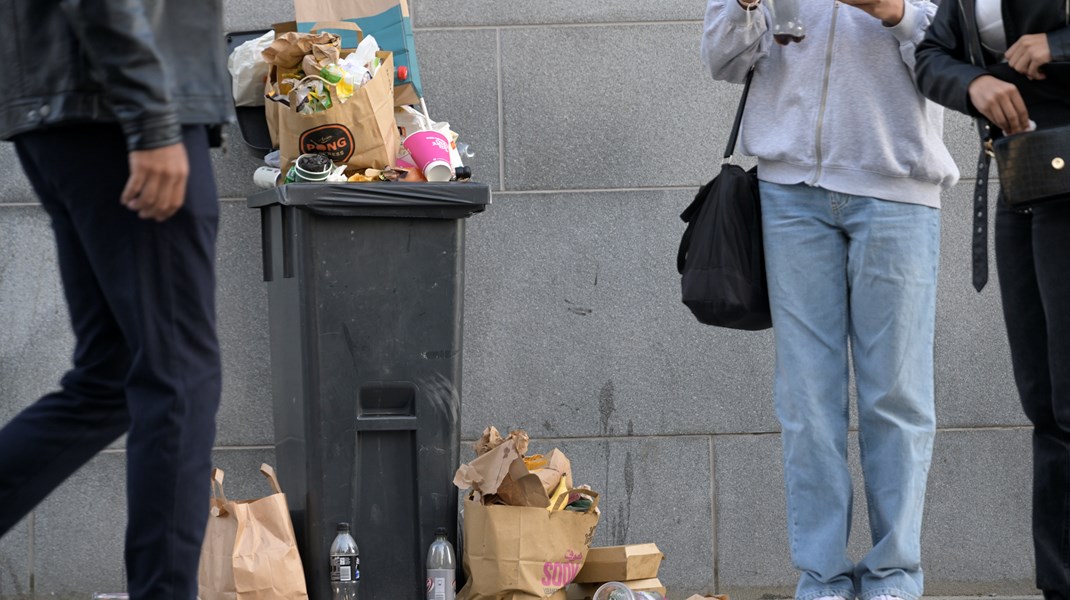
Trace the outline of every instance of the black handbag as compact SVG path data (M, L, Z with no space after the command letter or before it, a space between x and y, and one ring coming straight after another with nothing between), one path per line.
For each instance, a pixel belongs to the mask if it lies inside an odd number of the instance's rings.
M761 212L756 167L747 171L730 161L734 151L753 73L753 68L748 74L720 171L716 177L701 188L692 202L680 216L687 226L681 240L677 258L677 267L681 277L682 301L702 324L744 330L762 330L772 327L770 312L762 240Z
M1070 198L1070 126L1040 130L1003 137L994 141L992 148L998 167L999 180L1005 202L1012 206L1025 206L1059 197Z

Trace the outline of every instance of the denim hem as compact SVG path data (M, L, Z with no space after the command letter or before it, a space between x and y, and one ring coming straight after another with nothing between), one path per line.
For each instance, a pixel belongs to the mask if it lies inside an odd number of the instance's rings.
M829 596L838 596L847 600L853 600L855 595L853 589L834 589L830 590L824 590L808 593L803 596L797 596L795 600L816 600L817 598ZM914 600L918 599L910 599Z
M871 600L877 596L886 595L895 597L904 600L919 600L920 596L907 593L900 589L888 587L890 588L880 588L873 590L869 590L859 595L859 600Z

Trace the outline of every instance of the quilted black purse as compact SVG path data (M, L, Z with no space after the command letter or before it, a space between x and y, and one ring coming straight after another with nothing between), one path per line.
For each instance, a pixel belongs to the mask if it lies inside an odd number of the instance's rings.
M998 166L1000 183L1005 201L1012 206L1023 206L1059 197L1070 197L1070 126L1040 130L999 138L991 145Z

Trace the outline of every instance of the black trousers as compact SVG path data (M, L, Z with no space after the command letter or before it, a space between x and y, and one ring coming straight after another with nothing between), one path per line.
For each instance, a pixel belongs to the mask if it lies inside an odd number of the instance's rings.
M996 241L997 263L1004 314L1010 345L1015 379L1025 413L1034 426L1033 441L1033 527L1037 584L1048 600L1070 600L1070 197L1068 193L1068 198L1037 205L1026 211L1012 209L1000 202L996 219Z
M215 249L219 210L205 127L186 127L183 134L191 169L184 208L164 223L142 220L118 202L129 172L124 139L118 127L94 123L24 134L15 139L18 156L51 221L57 242L59 269L76 341L71 370L62 377L60 390L42 397L0 430L0 536L7 532L63 481L107 446L126 433L128 517L125 555L131 600L195 600L198 561L207 518L211 456L221 384L221 370L215 318Z

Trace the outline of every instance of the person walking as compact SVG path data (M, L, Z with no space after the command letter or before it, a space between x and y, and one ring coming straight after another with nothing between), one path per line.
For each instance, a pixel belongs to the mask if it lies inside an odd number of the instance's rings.
M924 498L935 432L933 358L941 193L957 183L958 171L942 140L943 108L922 98L913 81L914 55L937 6L918 0L799 0L799 16L806 33L785 45L772 37L773 9L766 0L708 0L701 52L714 79L740 83L753 68L753 79L741 131L741 152L757 157L765 253L776 354L774 401L782 429L790 549L799 577L795 599L917 600L923 593L920 535ZM852 515L852 479L848 468L849 356L853 363L857 391L858 435L873 548L856 564L846 553Z
M218 139L218 125L231 120L232 105L226 73L221 0L66 0L59 2L8 0L0 4L0 79L10 84L0 98L0 138L13 141L19 160L51 223L55 236L60 275L75 340L72 368L61 378L60 389L37 400L0 429L0 536L4 535L69 476L126 433L128 521L124 554L131 600L195 600L198 561L208 512L211 457L222 380L215 314L215 250L219 208L208 147Z

